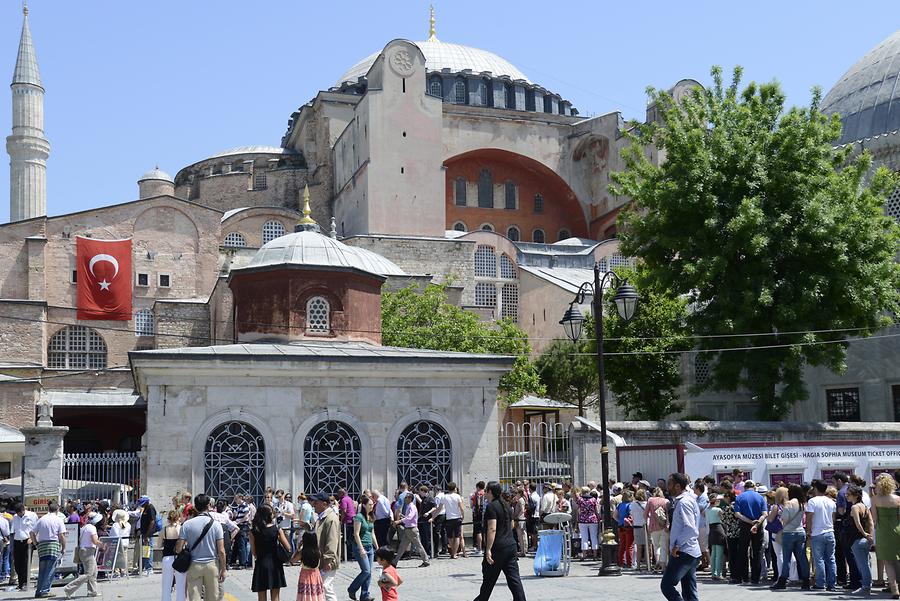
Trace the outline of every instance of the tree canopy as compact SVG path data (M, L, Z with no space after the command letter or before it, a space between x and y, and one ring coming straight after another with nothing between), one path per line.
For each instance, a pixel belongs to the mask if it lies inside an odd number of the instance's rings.
M529 358L531 348L525 332L507 318L493 324L481 322L477 314L448 303L445 287L437 285L429 285L421 292L412 286L393 292L387 292L382 295L382 340L385 345L402 347L474 353L511 355L517 357L513 369L501 378L499 388L506 396L510 403L519 400L524 394L543 394L545 390Z
M801 373L805 364L822 365L839 372L845 369L847 336L866 336L886 325L897 310L900 267L894 260L898 247L898 225L883 213L882 204L897 180L885 167L873 171L868 153L852 157L849 149L832 146L841 133L838 115L826 116L819 110L820 92L814 89L809 107L784 109L784 95L777 83L750 84L740 91L741 69L735 69L731 85L723 85L721 69L713 68L711 89L695 89L676 102L667 92L647 90L661 117L657 123L635 124L630 134L634 144L622 154L627 170L614 174L614 193L629 196L633 202L621 218L622 250L641 259L654 286L691 299L688 325L695 336L735 336L699 339L697 345L709 358L713 369L705 387L723 390L748 389L756 398L761 419L783 419L796 401L807 396ZM653 144L665 159L655 166L644 151Z

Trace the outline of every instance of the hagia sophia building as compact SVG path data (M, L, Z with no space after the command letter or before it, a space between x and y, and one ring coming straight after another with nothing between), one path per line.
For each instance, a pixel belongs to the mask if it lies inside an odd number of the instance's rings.
M509 317L528 333L536 353L563 334L558 322L580 284L591 279L594 262L608 269L631 262L617 251L616 218L627 200L609 193L610 173L622 169L624 117L618 111L585 119L571 103L493 52L439 40L433 18L425 41L395 39L348 70L291 115L279 145L234 147L181 168L173 177L156 167L139 178L137 199L64 215L48 216L45 180L51 146L43 130L43 87L26 11L12 82L13 120L6 147L10 157L10 223L0 225L0 434L32 424L36 403L51 403L55 423L69 426L65 452L146 451L153 408L152 378L139 370L155 357L247 346L323 344L381 347L380 320L354 313L361 306L372 312L371 293L434 282L446 284L450 300L490 321ZM900 35L898 31L855 64L823 100L825 111L840 112L846 127L842 143L871 150L878 162L900 170ZM851 347L846 375L810 368L806 376L811 398L795 407L793 420L835 421L830 408L856 399L856 412L843 420L894 421L900 414L900 345L888 339ZM131 314L128 319L78 319L78 288L77 240L131 240ZM710 393L688 398L687 388L709 370L691 355L684 358L686 413L716 420L750 419L755 409L749 393ZM318 292L280 291L264 274L285 271L322 272ZM675 98L700 83L684 78L669 85ZM484 381L459 384L478 389L477 406L482 411ZM900 218L900 196L895 192L886 210ZM0 480L5 462L14 474L17 460L0 452ZM273 466L292 464L290 451L271 459ZM98 421L116 419L116 429L98 427ZM452 429L455 416L444 413L444 428ZM302 481L302 466L284 467ZM252 296L285 294L268 303ZM195 479L202 460L192 450ZM397 427L393 422L383 426L383 437ZM322 411L335 410L325 394ZM427 410L442 413L433 399ZM206 424L212 414L192 417ZM652 105L642 118L655 119ZM836 389L842 403L831 403Z

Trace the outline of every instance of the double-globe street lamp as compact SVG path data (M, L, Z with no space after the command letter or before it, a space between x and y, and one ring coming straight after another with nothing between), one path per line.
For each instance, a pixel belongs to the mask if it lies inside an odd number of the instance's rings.
M601 460L603 503L603 535L601 547L601 564L599 575L611 576L621 574L617 563L617 547L611 510L611 500L609 484L609 450L607 444L606 404L605 393L605 378L603 352L603 315L602 306L603 289L608 283L616 288L614 300L620 318L627 323L634 315L638 300L638 293L634 287L610 270L601 274L600 263L594 263L594 283L586 282L581 285L575 297L560 322L569 338L574 342L580 338L583 324L585 320L577 305L583 304L588 293L592 296L595 335L597 343L596 356L599 385L599 405L601 432Z

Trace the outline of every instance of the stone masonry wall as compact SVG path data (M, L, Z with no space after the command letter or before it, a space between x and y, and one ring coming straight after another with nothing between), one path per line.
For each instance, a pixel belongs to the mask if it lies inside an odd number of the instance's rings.
M172 301L174 302L157 302L154 306L157 320L156 341L156 348L176 348L188 346L205 346L210 344L210 318L209 307L207 303Z

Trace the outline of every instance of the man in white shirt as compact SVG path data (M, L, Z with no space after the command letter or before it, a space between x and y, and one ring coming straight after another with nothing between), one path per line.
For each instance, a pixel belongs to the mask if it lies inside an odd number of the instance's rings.
M444 508L445 522L445 528L448 539L448 548L451 559L455 558L458 552L462 552L463 556L467 556L461 530L462 520L464 513L464 509L462 497L458 493L458 489L455 483L451 482L447 486L447 491L442 499L442 504Z
M50 590L58 563L65 550L66 543L64 523L57 514L58 506L56 502L51 501L48 505L48 512L38 520L32 534L32 539L37 547L39 560L39 570L35 598L50 597Z
M295 517L295 511L294 504L285 498L285 491L280 489L275 492L274 508L278 517L278 527L283 530L288 541L292 541L293 524Z
M448 539L445 526L446 516L446 510L443 503L445 492L436 486L434 497L435 505L434 512L430 518L433 525L432 532L434 556L436 557L440 554L448 554Z
M77 550L77 556L83 567L84 573L65 586L64 591L67 599L71 598L74 592L86 583L89 597L95 597L99 596L96 579L98 571L96 556L98 549L101 545L95 525L103 520L99 514L95 514L85 526L81 526Z
M826 495L828 485L825 481L817 479L813 481L810 493L816 495L808 500L805 511L806 515L806 528L816 574L814 590L822 590L835 591L836 575L834 516L836 509L836 503Z
M374 503L374 532L379 545L382 546L389 544L389 535L392 518L391 504L388 498L377 490L373 490L372 495Z
M545 517L549 514L555 512L557 497L554 491L556 484L544 484L544 492L539 505L539 517L542 524Z
M13 558L14 566L18 579L18 590L22 591L27 590L30 568L30 558L32 535L38 520L36 513L25 509L23 503L18 503L15 508L15 515L12 522L13 542Z

